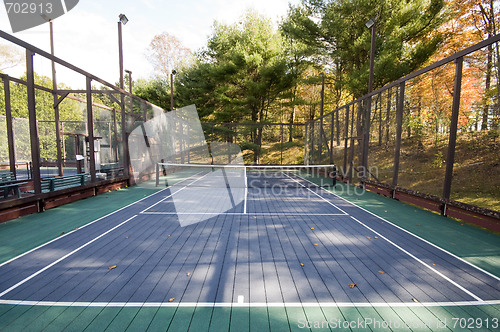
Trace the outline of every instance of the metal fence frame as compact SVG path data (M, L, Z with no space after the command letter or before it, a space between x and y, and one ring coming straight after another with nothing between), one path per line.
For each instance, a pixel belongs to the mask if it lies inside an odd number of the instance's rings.
M352 181L352 155L348 156L348 141L358 140L362 142L361 174L362 174L361 182L363 186L369 185L383 188L394 198L397 190L401 189L407 192L412 191L402 188L398 188L398 181L401 147L402 126L406 83L410 80L444 65L454 62L455 67L453 101L449 131L448 151L446 158L446 168L441 197L432 197L431 199L440 203L440 213L446 216L449 205L456 205L450 199L453 169L457 136L457 128L461 98L462 74L464 57L487 46L500 41L500 34L476 44L412 73L347 104L306 123L306 141L305 162L312 164L319 162L323 154L322 143L328 146L330 162L333 163L333 134L319 143L319 156L315 151L314 132L315 126L321 126L324 120L329 117L333 118L338 115L341 111L345 111L345 133L353 128L353 118L349 119L350 113L353 114L356 106L364 112L362 136L353 137L349 135L344 136L344 160L343 169L345 173L341 180ZM372 109L368 110L366 105L370 105L373 98L390 89L397 90L396 123L396 131L394 155L394 164L392 180L391 184L368 180L369 176L367 168L368 162L369 144L363 143L369 140L370 128L370 119L367 115ZM473 210L492 216L496 219L500 219L500 212L463 204L460 206L465 206L468 211ZM322 126L320 132L324 132Z
M43 193L41 185L41 166L40 147L36 106L36 89L53 95L53 105L54 116L58 175L63 175L63 166L61 140L62 135L59 114L59 105L65 98L74 99L86 105L86 110L82 111L86 116L85 124L87 128L89 168L90 180L88 184L72 189L73 191L93 189L95 195L103 185L114 187L118 182L122 186L131 185L138 179L134 179L130 172L130 158L127 141L130 128L148 120L148 111L158 107L112 84L36 47L0 30L0 38L25 49L26 63L26 81L0 73L0 78L4 85L6 131L8 147L9 170L16 175L16 157L11 100L11 84L14 83L26 86L29 131L31 151L31 160L27 161L31 164L31 178L28 184L29 188L33 189L34 195L0 202L0 221L7 220L4 216L5 209L11 209L18 206L19 211L23 209L33 212L44 210L44 200L53 197L66 194L73 195L72 191L63 190L59 193ZM96 176L96 161L94 155L94 111L95 107L105 109L111 113L117 149L121 152L120 166L123 167L123 174L112 179L104 181L99 181ZM35 67L33 59L35 54L52 62L68 69L85 77L85 89L77 90L61 90L56 87L48 88L35 84ZM119 106L118 110L94 103L92 98L93 94L105 94ZM93 81L102 84L107 90L98 90L92 89ZM84 99L78 98L72 94L85 95ZM17 211L9 215L19 216ZM121 114L121 120L116 116ZM36 208L31 207L35 204Z

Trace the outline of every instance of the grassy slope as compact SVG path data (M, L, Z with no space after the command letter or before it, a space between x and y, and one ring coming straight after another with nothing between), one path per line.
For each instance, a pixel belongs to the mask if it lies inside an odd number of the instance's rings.
M499 211L500 207L500 140L497 136L487 132L474 132L470 133L459 133L457 141L452 187L451 199ZM420 144L414 139L403 139L402 144L398 186L437 196L442 195L446 163L447 149L448 143L447 139L442 139L436 142L429 138L424 138ZM380 180L387 183L392 183L392 176L394 153L394 148L393 144L379 146L375 145L370 147L369 165L378 167Z

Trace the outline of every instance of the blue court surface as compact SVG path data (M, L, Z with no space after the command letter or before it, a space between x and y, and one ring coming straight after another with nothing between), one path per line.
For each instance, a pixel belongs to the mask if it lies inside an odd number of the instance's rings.
M295 188L246 188L243 201L224 213L201 212L196 201L203 197L216 206L218 189L202 188L191 189L188 182L160 191L4 263L0 267L0 304L121 307L132 306L206 306L210 307L225 306L319 306L323 307L376 306L444 306L500 304L500 278L469 263L322 188L299 186ZM193 212L175 211L174 198L182 192L188 193L194 189L198 196L193 201ZM204 220L181 227L179 220L181 214L198 218L202 213Z

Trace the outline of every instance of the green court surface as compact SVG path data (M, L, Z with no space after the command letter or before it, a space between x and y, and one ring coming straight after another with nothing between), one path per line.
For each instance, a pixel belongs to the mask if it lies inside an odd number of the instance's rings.
M14 305L0 305L0 331L84 331L140 331L148 329L152 331L262 331L429 331L500 331L500 305L436 306L429 307L415 306L382 307L360 306L332 307L302 306L295 307L285 306L251 307L240 306L228 307L81 307ZM500 276L500 236L479 228L448 219L424 210L368 192L356 195L353 187L340 183L335 190L338 195L366 209L495 275ZM154 189L132 187L86 199L37 214L0 224L0 264L18 255L153 193Z

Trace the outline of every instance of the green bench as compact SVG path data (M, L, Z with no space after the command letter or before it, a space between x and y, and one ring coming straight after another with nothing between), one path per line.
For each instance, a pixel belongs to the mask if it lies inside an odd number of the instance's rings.
M16 176L11 172L3 172L1 173L0 174L0 189L3 189L4 193L4 198L7 198L11 190L16 194L18 198L21 198L20 185L26 184L26 182L21 182L23 183L16 182Z
M116 177L120 175L124 175L124 168L122 167L117 163L112 163L110 164L102 164L100 170L101 173L105 173L107 178L112 178Z
M67 176L63 176L50 178L43 178L41 181L41 189L43 193L48 192L79 186L84 185L89 177L89 173L82 173L84 174L79 174ZM30 193L34 193L34 191L29 191Z

